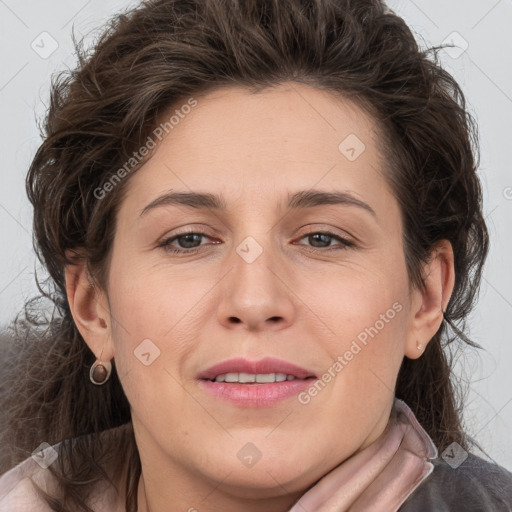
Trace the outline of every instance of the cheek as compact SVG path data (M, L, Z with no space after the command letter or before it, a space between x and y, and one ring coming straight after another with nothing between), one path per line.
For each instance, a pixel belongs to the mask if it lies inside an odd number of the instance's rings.
M124 327L125 332L135 337L152 337L156 340L167 339L172 332L187 322L187 318L192 312L192 308L200 302L208 292L211 287L211 276L201 276L196 273L184 272L182 267L170 265L147 266L140 263L134 257L134 261L120 261L112 274L110 282L111 288L111 309L117 323Z
M370 335L369 331L373 334L388 332L399 327L404 319L404 302L407 291L406 280L397 273L393 274L385 269L356 267L352 265L340 271L311 277L305 282L301 296L313 312L320 312L319 319L325 319L324 325L331 328L331 334L338 339L356 338L360 333L360 339L364 342L365 334Z
M204 324L204 308L207 303L204 299L212 287L212 276L188 275L169 266L156 268L128 268L128 262L120 262L111 276L110 285L110 303L113 329L112 334L114 345L116 366L124 388L130 402L144 405L157 386L170 395L177 396L181 394L178 382L184 380L180 371L185 366L181 363L196 349L195 343L200 337L198 332Z
M322 320L320 324L324 337L318 336L330 357L331 367L324 370L337 376L333 379L338 383L334 386L337 394L349 393L359 396L369 393L387 393L394 389L394 384L404 353L404 347L408 321L407 303L408 289L404 265L403 272L391 269L387 270L381 267L378 272L362 268L354 268L332 275L330 280L317 284L316 293L309 292L308 300L314 310Z

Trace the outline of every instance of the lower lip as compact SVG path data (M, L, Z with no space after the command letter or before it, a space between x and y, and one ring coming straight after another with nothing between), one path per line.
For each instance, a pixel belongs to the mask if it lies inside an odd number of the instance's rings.
M282 400L295 396L311 386L316 379L314 378L307 378L288 381L269 383L253 383L247 384L218 382L207 380L199 380L200 384L207 392L216 397L229 402L235 405L245 407L262 407L274 405Z

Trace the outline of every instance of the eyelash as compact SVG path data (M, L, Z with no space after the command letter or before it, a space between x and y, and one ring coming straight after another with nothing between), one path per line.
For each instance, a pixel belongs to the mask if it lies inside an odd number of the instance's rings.
M195 248L187 249L179 249L170 246L170 243L184 236L192 234L210 238L206 233L195 231L188 231L186 232L180 233L164 240L157 246L160 247L165 251L172 254L184 254L191 255L200 251L203 245ZM355 243L347 239L328 231L313 231L302 236L299 240L300 240L306 237L318 234L326 235L336 239L341 242L341 246L334 247L318 248L310 247L309 250L313 252L326 252L340 250L344 250L355 246Z

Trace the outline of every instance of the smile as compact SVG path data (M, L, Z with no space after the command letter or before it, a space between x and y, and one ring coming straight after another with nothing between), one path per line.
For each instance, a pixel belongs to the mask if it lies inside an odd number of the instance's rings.
M288 381L298 379L293 375L282 373L254 374L241 372L239 373L231 373L221 374L215 377L214 382L225 382L232 383L236 382L241 383L268 383Z

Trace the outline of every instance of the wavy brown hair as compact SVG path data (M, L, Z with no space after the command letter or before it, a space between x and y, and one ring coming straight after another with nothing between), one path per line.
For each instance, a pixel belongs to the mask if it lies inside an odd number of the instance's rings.
M464 95L454 78L438 64L438 47L421 50L406 23L379 0L153 0L112 18L89 50L77 42L78 66L53 78L50 104L43 126L43 140L31 164L26 181L28 196L34 208L34 250L50 276L41 284L36 276L41 295L29 301L13 323L15 345L3 394L4 416L2 428L3 472L26 457L43 440L51 444L62 441L58 461L49 468L59 483L61 495L46 498L53 510L93 510L88 504L94 483L127 471L125 482L119 490L126 499L126 511L136 511L136 492L141 466L130 420L130 407L115 370L105 386L92 386L87 373L94 359L73 321L66 298L64 268L74 262L66 257L66 249L75 249L86 261L95 285L106 290L111 250L116 228L116 216L128 183L143 161L100 201L95 194L147 139L163 114L188 98L222 87L239 84L254 93L284 82L301 83L353 100L380 124L379 145L385 160L385 176L401 208L404 229L403 244L411 287L423 287L422 267L437 242L449 239L454 249L455 285L440 328L419 360L404 359L396 382L396 397L405 400L441 451L454 440L467 449L472 441L463 431L461 420L462 395L452 373L453 345L474 344L465 334L465 321L475 303L488 247L488 234L482 213L481 188L477 174L478 150L476 124L467 111ZM52 307L44 314L44 301Z

